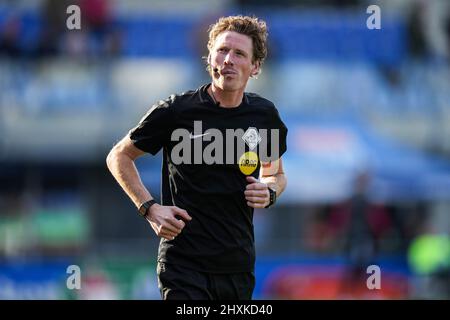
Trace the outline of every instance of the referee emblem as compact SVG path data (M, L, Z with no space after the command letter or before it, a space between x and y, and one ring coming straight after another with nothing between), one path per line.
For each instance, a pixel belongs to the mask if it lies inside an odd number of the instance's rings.
M242 138L251 150L255 149L261 140L261 137L255 127L249 127L246 131L242 137Z

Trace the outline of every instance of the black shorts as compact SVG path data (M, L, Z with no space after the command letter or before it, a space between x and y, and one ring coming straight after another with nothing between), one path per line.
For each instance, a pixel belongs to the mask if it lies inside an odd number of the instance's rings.
M158 262L157 266L158 284L161 294L162 300L251 300L255 284L255 277L253 272L231 273L209 273L192 270L179 265Z

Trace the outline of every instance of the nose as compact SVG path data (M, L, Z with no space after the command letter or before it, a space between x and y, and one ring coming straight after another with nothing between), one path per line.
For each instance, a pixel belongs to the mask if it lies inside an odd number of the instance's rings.
M230 50L225 57L224 62L224 63L228 65L232 65L234 64L232 58L232 54Z

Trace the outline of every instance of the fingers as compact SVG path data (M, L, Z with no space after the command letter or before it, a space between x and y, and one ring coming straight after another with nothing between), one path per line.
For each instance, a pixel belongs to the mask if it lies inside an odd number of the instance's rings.
M164 238L168 240L174 240L177 235L172 233L167 232L163 232L158 235L158 236Z
M186 211L177 207L173 206L161 206L158 211L154 213L151 220L149 218L148 220L157 236L170 240L173 240L177 235L181 233L186 224L183 220L176 218L179 216L187 220L193 219L188 215Z
M186 225L184 221L176 218L175 217L168 222L179 231L181 231L185 226Z
M244 194L247 201L247 206L254 208L264 208L269 200L269 193L266 184L260 182L255 178L251 176L245 177L249 183L246 187Z
M267 191L267 189L265 192L257 191L251 191L245 192L245 198L247 201L247 205L254 208L264 208L266 205L269 199L269 195Z
M167 223L161 225L161 227L164 231L168 231L173 233L178 234L181 232L182 228L183 227L177 227L179 226L175 225L178 221L174 218L172 220L168 220Z
M159 225L156 223L149 221L150 224L157 236L160 237L164 238L168 240L172 240L180 233L171 231L164 226Z
M267 189L263 189L265 190L248 190L244 191L245 196L247 197L251 196L256 197L269 197L269 193Z
M157 229L159 229L157 233L158 236L161 237L165 238L169 240L173 240L176 236L178 236L181 231L182 230L176 231L170 231L172 230L166 227L168 226L161 226Z
M247 205L250 207L255 208L264 208L266 204L264 203L258 203L247 201Z
M246 196L245 199L247 200L247 204L252 204L248 206L255 207L259 207L259 205L262 205L262 207L266 207L265 206L269 200L269 198L268 196L260 197Z
M259 182L259 181L252 177L250 178L252 178L256 181L254 182L252 182L246 186L246 190L262 190L267 189L267 185L264 183ZM247 181L249 181L249 177L247 177Z
M176 214L174 213L172 216L168 217L163 225L163 226L167 227L167 229L171 230L171 231L179 233L184 228L185 224L186 223L182 220L176 218Z
M188 221L192 220L192 217L188 214L186 210L179 208L175 206L172 207L176 214L176 215L180 216L183 219Z
M265 204L268 199L268 198L252 197L246 197L246 200L253 203L260 203Z

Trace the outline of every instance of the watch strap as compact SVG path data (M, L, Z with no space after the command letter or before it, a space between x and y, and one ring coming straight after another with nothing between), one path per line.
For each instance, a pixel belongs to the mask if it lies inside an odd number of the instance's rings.
M269 187L268 187L270 199L269 200L269 204L264 208L268 208L272 206L276 201L276 191Z
M148 211L153 204L158 203L153 199L150 200L145 202L139 207L138 211L141 216L145 218L147 216L148 212Z

